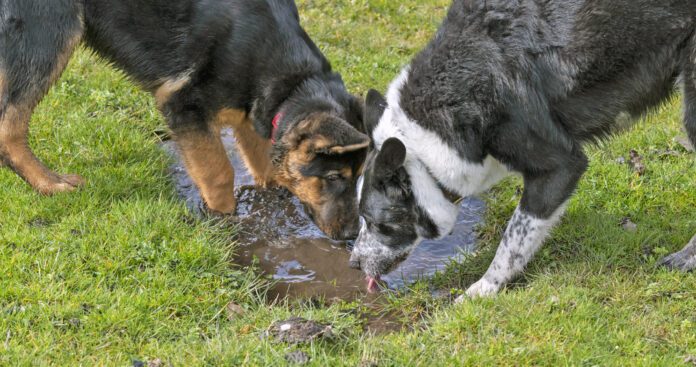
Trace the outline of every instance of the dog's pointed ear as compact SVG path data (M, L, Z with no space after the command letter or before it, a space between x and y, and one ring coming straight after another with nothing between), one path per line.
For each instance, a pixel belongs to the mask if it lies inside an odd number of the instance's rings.
M367 135L372 135L372 133L378 124L381 117L386 109L387 103L384 97L377 91L373 89L370 89L367 94L366 98L365 107L365 115L363 119L365 126L365 131L369 134Z
M346 122L340 120L340 122L332 124L333 133L327 136L330 137L328 146L316 146L315 151L319 153L334 155L344 154L354 152L368 148L370 144L370 138Z
M402 141L397 138L389 138L383 143L382 147L375 160L375 167L374 172L383 177L388 177L394 174L397 170L403 166L406 156L406 148Z
M340 155L367 149L370 144L370 140L368 136L361 132L344 120L328 115L321 114L312 116L300 122L295 126L283 137L282 141L292 149L302 146L302 150L310 154L317 154Z

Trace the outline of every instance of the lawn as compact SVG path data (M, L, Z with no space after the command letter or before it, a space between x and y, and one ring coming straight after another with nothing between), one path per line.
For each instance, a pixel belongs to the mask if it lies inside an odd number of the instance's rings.
M284 365L287 352L302 350L311 358L309 365L383 366L424 365L696 365L696 275L665 271L654 266L659 257L682 248L696 230L696 157L673 140L680 135L680 101L677 97L628 132L587 150L592 162L561 225L521 278L496 298L473 300L454 306L448 297L432 297L432 289L456 292L482 275L520 195L520 180L510 178L485 196L490 209L480 230L481 251L461 266L454 266L429 283L419 283L408 292L383 297L382 310L407 325L403 331L372 335L364 332L365 308L357 302L331 303L297 300L268 305L265 294L269 282L254 269L236 267L230 261L235 246L227 241L229 229L216 223L196 219L179 200L167 176L168 158L158 147L158 132L165 127L151 97L83 48L33 116L30 144L39 157L57 171L83 174L89 182L85 188L74 193L41 198L8 169L0 169L0 365L159 365L187 366L204 365ZM303 0L299 2L303 25L355 94L363 94L372 87L382 90L414 53L427 42L443 16L449 0L399 2L383 0ZM261 337L271 323L297 315L333 325L334 338L296 347ZM647 171L640 177L626 165L616 162L633 148L641 154ZM619 223L627 216L638 228L628 232ZM226 306L231 302L245 309L240 313L229 313Z

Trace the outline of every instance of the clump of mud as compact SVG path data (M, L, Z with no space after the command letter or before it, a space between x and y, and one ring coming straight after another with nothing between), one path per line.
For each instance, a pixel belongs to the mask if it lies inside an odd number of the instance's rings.
M281 342L291 344L309 343L318 339L331 339L333 334L331 325L323 324L308 320L299 317L295 317L290 319L276 322L269 327L265 334L266 337L272 337L277 342Z
M348 265L350 253L345 243L334 241L328 238L316 227L305 213L299 201L283 188L261 189L253 186L253 180L236 151L234 139L229 132L223 132L223 141L235 170L235 184L238 203L237 216L239 225L236 237L229 240L239 243L236 260L241 265L254 264L278 282L269 295L272 300L289 296L295 298L313 298L353 300L366 295L364 275L359 271L350 269ZM473 251L475 241L474 226L480 222L484 204L476 199L468 199L463 202L456 227L452 235L440 241L427 241L418 246L408 258L392 272L382 277L388 287L399 288L409 284L420 278L427 277L442 269L452 260L457 260L465 253ZM185 170L172 142L165 142L164 147L176 160L171 170L177 191L192 210L197 211L203 207L199 194Z

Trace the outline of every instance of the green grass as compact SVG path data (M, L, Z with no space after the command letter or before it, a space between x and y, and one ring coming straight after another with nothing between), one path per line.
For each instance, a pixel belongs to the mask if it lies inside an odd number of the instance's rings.
M167 178L167 157L158 149L155 131L165 126L150 97L86 51L80 49L64 75L32 117L31 144L38 156L58 171L84 174L89 184L77 193L41 198L8 169L0 169L0 365L131 365L133 360L160 359L172 365L283 365L285 353L297 348L270 342L258 336L274 321L294 315L332 323L338 338L299 347L311 356L311 365L357 365L362 361L376 361L380 366L423 365L689 365L685 358L696 355L696 276L655 269L658 257L681 248L696 230L696 156L681 149L672 139L680 133L680 101L675 99L629 132L587 150L592 161L565 218L521 279L496 298L469 301L459 306L429 295L432 285L449 290L465 286L484 273L506 221L519 199L520 181L509 179L489 193L487 222L480 230L483 250L463 265L453 266L430 284L418 284L407 294L389 296L384 307L410 324L408 331L377 336L363 334L360 304L350 303L323 306L299 300L268 307L263 292L268 284L252 269L241 269L230 264L231 245L221 240L226 228L192 219ZM383 89L415 52L426 43L444 14L448 0L430 0L421 2L300 0L302 23L357 95L372 87ZM644 157L647 173L640 177L615 161L635 147ZM247 309L243 315L228 319L224 306L233 301ZM618 222L628 216L639 226L635 233L624 231ZM673 155L661 154L668 149L678 152Z

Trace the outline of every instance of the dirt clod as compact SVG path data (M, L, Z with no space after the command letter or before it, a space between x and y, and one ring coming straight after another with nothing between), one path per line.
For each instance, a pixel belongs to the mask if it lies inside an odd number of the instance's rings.
M238 317L244 315L245 311L243 307L233 302L229 302L226 307L228 321L229 320L231 321Z
M638 175L641 176L645 173L645 169L646 169L642 161L643 158L641 157L637 151L632 149L630 152L630 159L629 164Z
M624 230L631 232L636 232L638 228L637 224L632 221L630 217L624 217L620 222L620 224Z
M329 339L334 336L330 325L318 323L313 321L304 319L299 317L295 317L284 321L279 321L270 326L266 334L274 337L277 342L283 342L291 344L309 343L317 339Z
M51 225L51 222L43 218L37 217L38 218L31 219L28 223L29 226L35 228L43 228L47 227Z

